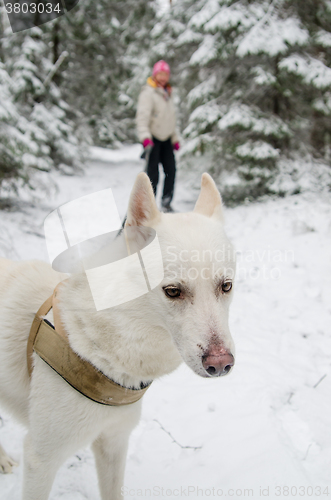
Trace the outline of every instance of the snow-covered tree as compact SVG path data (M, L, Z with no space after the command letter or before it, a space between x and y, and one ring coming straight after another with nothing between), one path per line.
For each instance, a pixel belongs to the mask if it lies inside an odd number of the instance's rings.
M5 177L9 180L21 179L27 184L34 169L48 171L52 168L59 168L68 173L72 172L81 165L82 156L73 121L69 118L71 111L68 105L61 96L61 92L56 84L50 77L54 71L54 66L52 58L51 41L53 25L51 23L42 28L34 28L24 32L13 34L10 28L5 29L1 41L1 75L0 84L2 111L0 118L2 122L2 148L6 148L6 154L1 155L2 171L6 173Z
M7 37L4 42L4 46L7 56L5 64L14 82L13 91L15 95L15 100L20 109L23 116L29 123L29 132L31 136L39 145L39 151L37 155L41 160L44 168L48 169L53 166L69 171L80 165L81 157L78 139L75 137L74 124L70 119L70 107L63 99L59 88L54 81L48 78L54 67L50 45L52 33L52 24L58 21L53 21L41 29L36 27L25 32L17 33ZM39 162L31 158L31 163Z
M0 64L0 190L5 180L9 186L11 183L19 178L27 179L27 173L25 168L25 160L33 151L36 145L28 141L24 131L24 127L20 128L20 115L13 101L11 90L13 83L5 68L2 62Z
M14 93L15 82L10 76L4 63L4 57L5 49L3 45L4 39L5 24L3 21L2 12L0 12L1 40L0 84L0 189L15 187L17 181L20 180L27 184L29 180L31 166L38 168L42 168L47 166L47 162L38 156L39 146L32 133L33 125L22 115L20 107L15 100L15 91Z

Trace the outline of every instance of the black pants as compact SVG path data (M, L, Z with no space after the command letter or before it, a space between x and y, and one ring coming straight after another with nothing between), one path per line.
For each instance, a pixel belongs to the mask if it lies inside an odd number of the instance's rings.
M175 159L172 145L170 137L167 141L161 141L153 137L154 146L151 151L147 167L147 173L151 181L155 196L156 194L157 186L159 178L159 163L162 164L165 175L165 177L162 198L162 205L165 206L169 205L173 198L176 169Z

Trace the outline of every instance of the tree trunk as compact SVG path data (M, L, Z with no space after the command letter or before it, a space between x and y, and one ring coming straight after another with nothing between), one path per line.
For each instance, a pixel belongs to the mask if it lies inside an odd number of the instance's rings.
M59 33L60 29L59 22L60 21L56 20L53 26L53 51L53 64L55 64L59 57L59 48L60 40Z
M278 116L280 115L280 95L278 89L277 90L279 73L278 67L279 61L279 57L276 57L275 60L275 72L276 84L273 97L273 113Z

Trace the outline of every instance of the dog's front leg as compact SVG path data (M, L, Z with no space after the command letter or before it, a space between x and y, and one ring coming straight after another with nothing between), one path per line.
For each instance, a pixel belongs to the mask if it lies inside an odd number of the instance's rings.
M25 439L24 444L24 467L23 490L23 500L47 500L57 471L61 464L62 460L60 460L56 453L52 452L52 447L48 446L46 442L36 442L32 440L30 435L28 434Z
M128 445L129 433L114 435L114 433L109 434L104 432L95 440L92 447L95 457L101 495L102 500L118 500L123 499L123 495L121 495L121 490L123 483L127 450Z

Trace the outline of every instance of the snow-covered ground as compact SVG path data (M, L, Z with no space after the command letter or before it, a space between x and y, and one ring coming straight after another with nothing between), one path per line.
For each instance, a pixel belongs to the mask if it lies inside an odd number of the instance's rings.
M125 499L154 498L270 498L326 498L331 495L331 298L330 277L331 199L307 194L226 209L227 232L238 252L236 291L231 311L231 325L237 351L235 368L230 376L220 379L201 379L184 366L171 375L155 382L144 397L142 420L131 437L126 470ZM48 185L37 192L34 199L29 195L12 210L0 212L0 255L16 259L47 258L43 229L43 219L51 210L69 200L111 186L121 217L125 214L128 197L136 175L143 168L138 145L114 152L93 149L91 159L84 175L71 177L54 174L53 178L59 187L58 191ZM100 500L92 452L86 448L69 459L59 471L51 495L51 500ZM14 500L18 498L22 466L22 442L25 431L0 409L0 442L21 465L10 475L0 475L0 500ZM180 211L190 210L198 193L190 190L179 175L174 205Z

